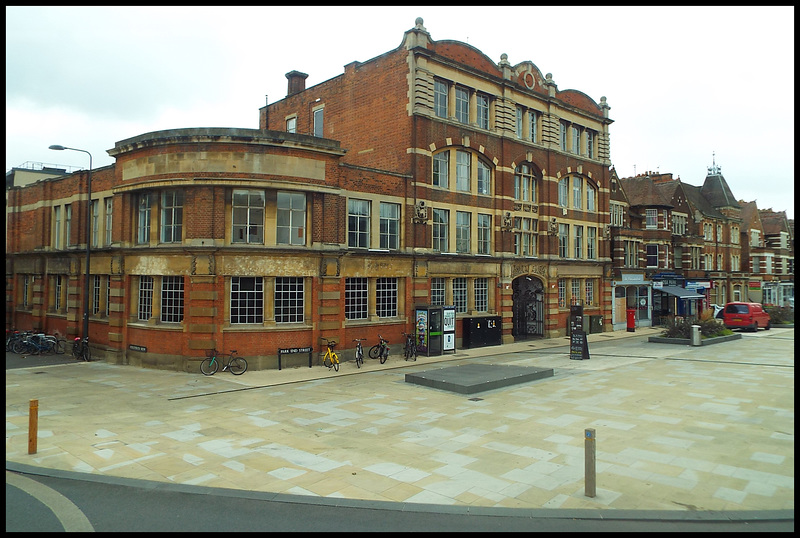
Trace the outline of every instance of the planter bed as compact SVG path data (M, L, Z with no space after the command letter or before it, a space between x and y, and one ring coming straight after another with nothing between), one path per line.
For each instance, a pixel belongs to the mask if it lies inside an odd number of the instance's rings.
M648 342L687 345L691 345L691 339L677 338L671 338L660 336L652 336L648 338ZM701 345L710 345L743 338L741 334L733 334L731 335L708 338L701 339Z

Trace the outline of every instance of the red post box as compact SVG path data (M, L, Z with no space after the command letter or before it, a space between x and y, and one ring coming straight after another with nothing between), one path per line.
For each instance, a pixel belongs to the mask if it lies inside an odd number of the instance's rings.
M636 308L626 308L627 318L627 332L635 332L635 324Z

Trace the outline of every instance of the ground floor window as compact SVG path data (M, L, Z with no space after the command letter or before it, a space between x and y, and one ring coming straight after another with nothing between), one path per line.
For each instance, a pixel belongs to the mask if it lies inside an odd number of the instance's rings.
M262 323L264 303L263 296L263 281L262 277L231 277L230 306L230 324Z
M161 293L161 321L166 323L170 322L177 323L183 321L184 309L184 280L182 276L166 276L162 278Z
M147 321L152 317L153 295L153 276L142 276L139 278L138 297L137 319L141 321Z
M396 317L398 314L398 286L396 278L378 278L376 282L376 315L379 317Z
M304 321L304 282L302 278L296 277L281 277L275 279L275 319L276 323L300 323Z

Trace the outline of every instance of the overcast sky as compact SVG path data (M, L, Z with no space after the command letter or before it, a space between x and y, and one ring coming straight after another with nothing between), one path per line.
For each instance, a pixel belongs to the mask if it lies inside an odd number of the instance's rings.
M457 40L471 44L497 63L504 52L512 65L531 60L543 74L551 73L558 88L580 90L598 102L605 95L611 108L611 159L621 178L648 171L671 172L689 184L701 186L714 158L736 198L794 216L794 7L397 7L6 7L6 171L29 161L86 168L89 160L85 153L47 150L52 143L91 151L94 168L115 162L106 152L118 141L156 130L195 127L258 128L258 108L286 97L287 71L307 72L306 88L342 74L346 63L366 61L398 47L419 16L434 41Z

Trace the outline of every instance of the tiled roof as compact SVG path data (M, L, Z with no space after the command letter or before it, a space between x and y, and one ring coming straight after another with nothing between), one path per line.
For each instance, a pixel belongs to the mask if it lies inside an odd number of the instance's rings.
M755 201L749 202L745 202L739 199L739 205L741 206L742 230L759 229L762 227L757 206Z
M639 176L632 178L625 178L619 180L631 206L652 206L673 207L669 197L664 196L661 189L656 188L655 184L649 176Z
M694 209L699 211L705 216L718 219L725 219L725 216L716 209L703 195L700 187L689 185L684 183L683 186L684 191L690 204Z
M716 208L729 207L738 208L739 206L728 185L724 178L721 174L711 173L706 177L701 190L702 195Z

